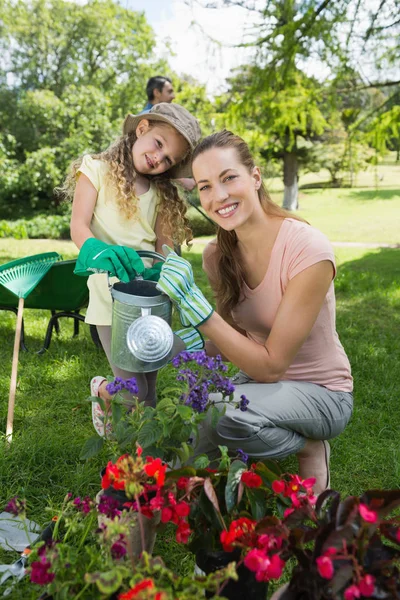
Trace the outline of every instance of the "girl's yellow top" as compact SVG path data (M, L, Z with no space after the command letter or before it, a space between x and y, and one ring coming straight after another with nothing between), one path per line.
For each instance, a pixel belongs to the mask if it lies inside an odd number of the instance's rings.
M126 246L139 250L147 250L154 251L156 239L155 224L160 201L155 189L151 183L148 191L132 201L138 201L138 211L131 219L127 219L118 207L114 187L106 182L109 165L105 161L94 159L87 154L83 160L78 172L87 176L97 191L97 199L90 227L93 234L96 238L107 243ZM89 296L89 304L86 314L85 322L96 325L111 325L112 311L112 305L111 294L107 286L107 274L95 274L90 276L88 280ZM151 259L144 260L146 266L151 266ZM111 283L115 282L117 278L110 278Z

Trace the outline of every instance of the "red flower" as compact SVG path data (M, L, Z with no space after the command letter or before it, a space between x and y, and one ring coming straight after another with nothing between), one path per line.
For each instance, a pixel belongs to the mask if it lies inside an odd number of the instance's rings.
M151 579L147 579L142 581L127 592L119 595L117 600L133 600L139 596L140 592L145 590L154 589L154 583Z
M179 543L185 544L187 543L190 536L191 532L189 525L186 521L182 520L178 523L176 534L176 541Z
M106 489L112 487L117 490L125 490L125 485L124 474L119 470L118 464L114 464L110 461L107 466L105 473L102 478L102 484L101 482L102 489Z
M189 478L184 477L180 477L177 482L177 488L181 490L185 490L189 481Z
M332 561L328 556L320 556L316 559L317 569L319 574L322 578L330 580L334 574L334 569Z
M371 523L375 523L377 520L378 516L376 512L372 510L370 510L366 504L360 503L359 507L359 511L361 516L366 522Z
M366 597L371 597L374 591L375 585L375 577L371 575L367 574L360 580L359 585L359 589L362 595Z
M257 488L261 486L262 484L262 478L257 474L250 471L244 471L241 476L241 480L247 487L252 488Z
M360 592L359 588L355 585L352 585L346 589L344 593L344 600L354 600L358 598L360 598Z
M146 457L146 463L143 468L146 474L151 477L154 477L158 486L161 487L164 485L165 479L165 473L168 466L163 464L160 458L153 459L152 457Z
M239 519L231 522L230 526L228 531L222 531L220 535L220 540L223 546L223 549L228 552L232 551L234 549L233 544L238 541L246 535L253 532L255 528L256 522L249 519L245 517Z
M277 494L281 494L284 492L286 487L286 483L282 480L276 480L272 482L272 490Z

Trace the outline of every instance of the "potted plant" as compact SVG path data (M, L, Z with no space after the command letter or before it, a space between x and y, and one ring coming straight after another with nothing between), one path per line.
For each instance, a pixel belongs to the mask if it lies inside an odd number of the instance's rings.
M181 543L187 543L190 550L195 554L198 567L206 573L212 573L235 561L239 580L235 582L227 582L219 592L222 597L234 599L246 597L250 599L266 599L269 579L280 577L281 572L280 568L264 573L262 577L247 567L245 556L241 551L247 547L243 543L250 543L256 539L254 533L256 524L266 516L276 510L276 497L271 488L272 482L280 479L280 473L275 463L258 462L247 466L247 456L240 450L236 457L229 456L227 448L220 446L221 458L215 468L210 468L209 459L204 455L198 456L192 465L166 472L166 482L164 487L141 508L150 517L155 509L161 510L161 523L174 523L176 527L176 540ZM281 504L286 505L287 501L283 499Z
M400 598L400 516L391 514L400 504L400 491L370 490L358 497L352 496L342 499L339 493L333 490L327 490L319 496L316 502L308 496L299 497L293 490L296 475L290 481L283 479L272 484L277 494L283 498L289 498L293 504L285 512L283 519L265 520L258 523L256 530L259 535L275 535L279 541L279 557L285 562L294 558L296 563L288 583L273 595L273 600L354 600L359 598L388 599ZM258 562L254 556L254 566Z
M10 590L15 598L32 597L36 589L38 598L50 600L108 598L115 600L197 600L206 591L218 600L218 591L229 577L237 578L234 565L205 577L181 576L167 568L160 557L152 557L145 552L138 559L132 551L129 532L129 524L124 518L129 509L119 510L109 496L104 496L99 505L91 498L74 498L69 494L65 497L62 507L53 518L54 528L52 538L33 547L27 558L27 573L29 584L25 578L16 581ZM157 483L157 477L147 477L143 487ZM106 516L108 520L98 525L98 517ZM128 486L132 489L132 480Z
M125 389L132 392L135 388L136 383L134 379L126 381L118 378L109 382L107 388L112 397L110 410L105 414L105 437L93 436L87 440L82 450L81 458L88 459L100 452L106 446L111 457L115 459L123 454L135 452L136 445L142 447L146 454L159 458L172 465L178 461L184 465L193 454L194 450L191 440L195 437L200 424L210 411L213 422L216 424L222 412L218 409L217 404L209 399L211 393L221 393L224 401L233 402L234 386L226 375L227 367L220 357L208 358L204 351L194 352L184 351L172 360L171 384L158 391L158 399L156 407L146 406L135 399L129 402L123 395ZM248 401L244 396L235 406L241 410L246 410ZM104 402L96 396L88 400L99 402L105 411ZM107 433L107 422L111 424L113 433Z

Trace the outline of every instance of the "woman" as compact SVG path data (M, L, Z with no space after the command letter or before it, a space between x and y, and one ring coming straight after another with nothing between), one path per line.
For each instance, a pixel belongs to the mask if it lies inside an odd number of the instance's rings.
M335 329L335 301L333 283L336 270L332 247L324 235L302 220L281 209L271 201L263 185L260 170L255 164L247 146L241 138L225 130L203 139L194 151L192 167L202 207L218 226L217 239L209 243L204 252L203 265L216 296L216 313L193 282L190 264L171 254L163 266L159 285L177 304L183 323L193 325L209 338L207 353L219 353L241 369L234 379L237 396L245 395L250 401L247 412L236 411L228 406L215 429L208 425L196 451L204 452L221 443L233 450L239 448L254 458L283 458L291 454L297 454L301 478L316 477L315 491L319 493L329 486L329 439L341 433L351 417L353 400L350 365Z

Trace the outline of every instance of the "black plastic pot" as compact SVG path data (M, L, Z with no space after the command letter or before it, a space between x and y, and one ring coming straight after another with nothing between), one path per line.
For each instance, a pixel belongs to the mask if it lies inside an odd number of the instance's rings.
M220 596L232 600L266 600L268 589L268 582L256 582L255 574L242 564L237 570L238 576L238 581L229 580L220 593ZM202 570L207 574L214 572L225 567L231 562L240 560L240 550L236 550L232 552L218 551L211 552L211 551L200 550L196 552L196 562L198 566ZM206 593L206 598L211 598L213 593Z

